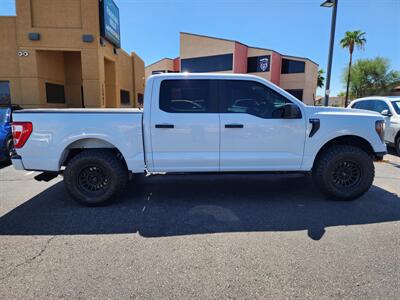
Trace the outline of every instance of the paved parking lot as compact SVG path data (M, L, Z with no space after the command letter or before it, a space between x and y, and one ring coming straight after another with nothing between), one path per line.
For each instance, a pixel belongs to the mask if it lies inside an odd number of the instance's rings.
M154 298L247 298L365 298L398 299L400 290L400 158L393 155L386 155L387 163L376 163L376 178L373 188L359 200L351 202L336 202L325 200L312 185L309 178L298 175L254 175L160 176L135 178L126 194L115 205L99 208L81 207L69 198L59 178L48 183L35 183L32 172L17 172L10 166L0 169L0 299L91 298Z

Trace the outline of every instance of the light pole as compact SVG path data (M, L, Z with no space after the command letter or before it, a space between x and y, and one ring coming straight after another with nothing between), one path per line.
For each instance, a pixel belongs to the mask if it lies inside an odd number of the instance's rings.
M330 90L331 71L332 67L333 52L335 35L336 21L337 12L338 0L325 0L321 5L321 7L333 7L332 13L331 24L330 40L329 49L328 63L327 70L327 78L325 86L325 91L324 106L328 106Z

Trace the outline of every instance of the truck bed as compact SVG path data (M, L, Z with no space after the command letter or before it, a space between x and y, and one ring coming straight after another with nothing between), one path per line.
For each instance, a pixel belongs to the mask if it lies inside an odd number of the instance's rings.
M17 149L17 153L21 156L24 169L35 170L58 171L71 150L72 149L99 148L116 148L124 157L129 170L133 171L144 170L144 160L142 126L142 111L138 109L27 109L19 111L13 114L13 122L31 122L33 130L29 138L23 148Z

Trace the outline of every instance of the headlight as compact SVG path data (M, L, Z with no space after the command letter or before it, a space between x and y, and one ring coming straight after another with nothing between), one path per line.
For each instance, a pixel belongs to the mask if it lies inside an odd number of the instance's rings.
M385 124L386 123L382 120L378 120L380 121L376 121L375 125L375 129L380 138L383 143L384 141Z

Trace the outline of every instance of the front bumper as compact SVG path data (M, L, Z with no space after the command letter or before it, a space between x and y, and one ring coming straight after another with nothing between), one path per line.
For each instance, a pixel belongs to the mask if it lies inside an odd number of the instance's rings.
M18 170L25 170L25 168L23 164L21 156L17 155L13 155L11 158L12 163L15 169Z

